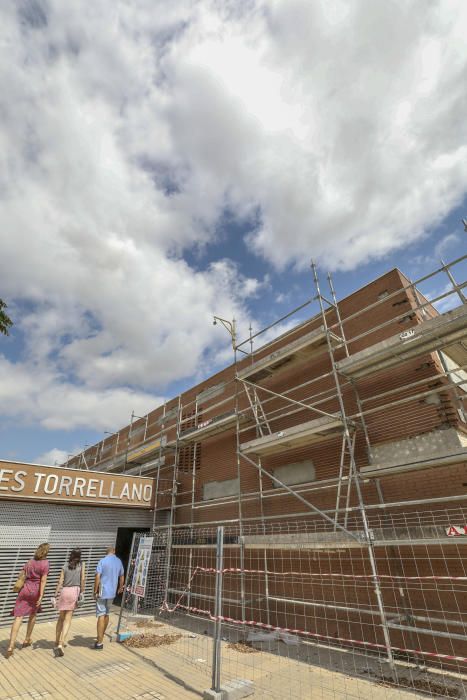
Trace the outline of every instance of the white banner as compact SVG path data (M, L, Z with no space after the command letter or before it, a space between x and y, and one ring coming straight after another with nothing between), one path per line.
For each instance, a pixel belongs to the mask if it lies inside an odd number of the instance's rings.
M148 573L153 541L153 537L142 537L139 542L131 588L131 593L144 598Z

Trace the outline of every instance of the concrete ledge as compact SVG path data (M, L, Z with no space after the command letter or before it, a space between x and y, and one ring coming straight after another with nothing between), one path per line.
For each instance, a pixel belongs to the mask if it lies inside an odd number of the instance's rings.
M437 429L414 436L372 445L369 456L370 460L369 466L365 467L366 471L414 464L430 460L443 459L467 451L467 436L459 430L452 428Z
M391 476L395 474L422 470L458 464L467 461L467 449L460 452L431 459L422 460L415 462L391 465L380 464L364 467L360 469L360 474L366 478L380 478L386 476Z
M252 681L248 680L236 679L221 685L221 689L217 691L210 689L203 691L203 700L239 700L242 698L248 697L254 693L254 686Z

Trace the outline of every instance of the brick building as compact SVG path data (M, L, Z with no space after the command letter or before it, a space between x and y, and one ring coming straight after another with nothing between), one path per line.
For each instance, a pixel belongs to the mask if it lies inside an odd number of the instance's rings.
M235 363L141 418L132 417L131 424L69 461L71 466L156 477L156 513L165 544L165 603L195 613L213 602L214 545L211 534L220 523L226 526L228 568L240 570L240 579L231 573L223 615L241 627L245 620L302 631L304 636L340 647L359 643L370 653L402 654L412 662L422 659L458 669L467 655L466 531L467 469L467 416L464 403L467 386L467 308L461 286L452 283L453 308L440 314L397 268L336 303L331 285L328 300L317 285L317 314L262 346L263 334L235 347ZM189 600L181 600L189 580Z

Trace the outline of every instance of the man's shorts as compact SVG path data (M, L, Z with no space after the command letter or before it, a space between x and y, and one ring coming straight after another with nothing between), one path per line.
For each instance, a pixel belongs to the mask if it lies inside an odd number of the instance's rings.
M96 617L104 616L105 615L109 615L110 609L111 604L113 603L113 599L104 598L98 597L96 600Z

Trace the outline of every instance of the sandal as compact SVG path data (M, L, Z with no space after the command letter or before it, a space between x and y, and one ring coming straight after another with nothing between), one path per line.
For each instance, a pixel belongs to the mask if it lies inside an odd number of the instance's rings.
M22 647L23 649L28 647L32 645L32 641L30 640L24 640Z
M9 658L13 655L14 651L14 647L12 648L8 648L6 652L7 659L8 658Z

